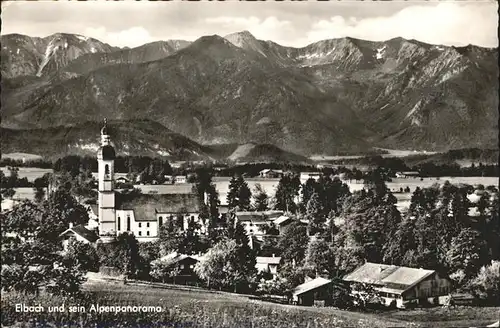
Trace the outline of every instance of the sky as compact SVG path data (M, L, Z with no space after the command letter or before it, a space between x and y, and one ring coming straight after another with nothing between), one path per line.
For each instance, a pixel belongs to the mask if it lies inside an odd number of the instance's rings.
M59 32L73 33L95 38L110 45L134 47L153 41L175 39L192 41L204 35L216 34L222 36L232 33L247 30L259 39L270 40L285 46L302 47L319 40L346 37L375 41L382 41L397 37L416 40L433 44L464 46L470 44L486 47L498 47L498 2L491 0L400 1L362 2L351 0L320 2L274 2L269 1L247 2L232 1L220 2L154 1L125 1L2 1L2 35L14 33L43 37Z

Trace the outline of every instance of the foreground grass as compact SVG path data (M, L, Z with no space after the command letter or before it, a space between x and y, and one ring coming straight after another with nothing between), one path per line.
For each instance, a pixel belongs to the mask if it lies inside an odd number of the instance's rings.
M382 314L370 314L344 311L330 308L301 307L275 304L252 300L242 295L196 290L189 291L185 290L167 289L128 285L109 282L87 282L85 286L85 298L78 302L88 310L91 304L108 305L160 306L164 309L159 313L99 313L93 312L71 313L67 311L63 313L17 313L14 308L16 303L25 303L31 305L40 304L46 308L51 305L60 306L64 301L66 307L78 304L45 294L34 298L16 294L6 294L2 296L2 327L129 327L226 328L293 328L374 327L451 327L446 320L435 326L433 319L443 319L438 313L434 313L434 317L428 316L428 320L421 320L421 316L427 313L409 312L394 312ZM453 322L453 326L468 327ZM406 317L399 313L407 313ZM492 315L487 312L482 314Z

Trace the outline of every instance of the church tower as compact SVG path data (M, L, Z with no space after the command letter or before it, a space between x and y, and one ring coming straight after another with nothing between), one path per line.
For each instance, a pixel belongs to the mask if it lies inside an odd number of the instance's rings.
M103 127L101 130L101 146L100 146L97 154L98 162L98 182L99 230L99 234L105 242L107 238L111 242L116 235L115 199L114 184L114 169L115 151L110 141L110 136L108 133L107 122L105 118Z

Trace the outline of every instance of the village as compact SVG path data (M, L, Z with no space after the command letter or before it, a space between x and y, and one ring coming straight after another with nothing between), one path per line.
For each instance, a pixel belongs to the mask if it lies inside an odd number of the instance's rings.
M221 197L210 175L200 170L195 177L165 175L164 188L147 189L155 184L143 184L139 175L135 189L120 189L115 187L132 182L126 176L115 174L114 163L116 154L106 124L101 131L101 146L98 152L98 172L87 180L92 189L97 175L96 202L84 197L73 198L64 188L66 182L53 178L40 200L42 208L59 197L68 200L64 211L79 212L80 218L62 217L55 243L61 245L60 254L75 254L77 247L86 260L87 280L163 283L255 295L262 300L301 306L368 309L376 307L390 309L407 309L464 304L493 304L499 290L487 290L477 285L475 275L498 270L498 210L498 186L435 184L427 188L402 187L391 190L374 174L363 182L358 190L350 190L346 179L338 175L326 176L322 171L293 173L275 169L264 169L259 172L260 181L267 179L279 185L271 198L259 184L251 190L241 174L231 177L227 191ZM41 211L29 201L19 201L10 208L2 209L3 236L23 243L37 237L39 229L24 223L32 211ZM428 231L418 223L428 222L430 214L443 221L434 228L443 230ZM397 207L397 194L411 194L406 205ZM416 179L418 172L396 172L401 179ZM438 243L449 248L443 255L430 253ZM413 240L406 235L405 229L415 229ZM2 288L24 289L12 281L10 286ZM450 234L448 241L441 240L438 234ZM12 267L2 264L2 273ZM471 253L463 254L462 247L467 247ZM32 263L30 271L38 266ZM415 252L428 254L422 257ZM7 244L3 243L2 255Z

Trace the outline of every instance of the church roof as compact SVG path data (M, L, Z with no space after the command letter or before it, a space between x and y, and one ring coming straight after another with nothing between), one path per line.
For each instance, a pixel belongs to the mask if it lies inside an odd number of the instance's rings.
M113 160L116 158L116 154L114 148L110 145L106 145L99 147L98 154L99 155L97 155L99 159L108 160Z
M134 210L135 221L156 221L156 213L192 213L199 212L200 205L198 198L195 194L149 194L129 195L118 193L116 195L116 209L121 210Z

